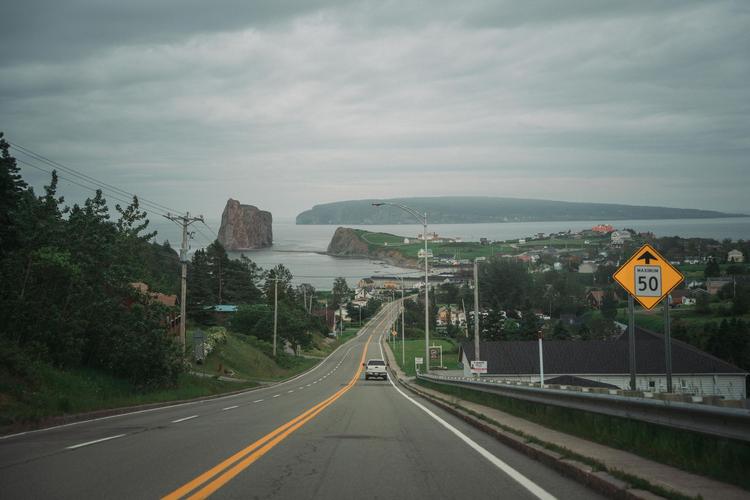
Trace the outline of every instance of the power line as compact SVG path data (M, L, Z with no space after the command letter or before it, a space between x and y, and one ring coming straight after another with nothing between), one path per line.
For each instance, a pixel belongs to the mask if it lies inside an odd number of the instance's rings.
M114 191L122 196L127 196L131 198L138 196L133 193L104 182L54 160L52 160L42 155L15 143L9 142L10 145L19 152L38 161L45 163L50 166L58 168L82 180L90 183L100 188ZM138 197L139 201L145 205L150 205L153 209L168 212L182 213L174 209L142 197Z
M94 187L86 185L62 175L58 174L58 178L83 188L87 190L96 191ZM51 175L52 171L39 166L20 158L16 158L16 161L22 164L49 174ZM132 200L123 199L109 192L102 190L102 192L107 194L108 197L122 203L128 204L132 202ZM153 209L149 207L144 207L145 211L154 213L158 215L166 216L166 212Z

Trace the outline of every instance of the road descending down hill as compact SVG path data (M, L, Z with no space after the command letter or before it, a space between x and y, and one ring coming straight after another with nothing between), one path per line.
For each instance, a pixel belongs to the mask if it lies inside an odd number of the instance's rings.
M210 496L218 498L339 499L362 498L400 499L473 498L597 498L596 493L503 445L451 415L386 380L364 380L361 365L366 358L383 358L379 340L386 328L395 303L384 308L351 342L347 342L313 370L287 382L230 396L94 420L0 438L0 482L3 498L203 498Z

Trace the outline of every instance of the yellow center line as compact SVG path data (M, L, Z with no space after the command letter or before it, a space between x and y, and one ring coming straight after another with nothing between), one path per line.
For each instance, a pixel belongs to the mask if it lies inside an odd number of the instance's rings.
M293 419L264 436L189 482L163 497L164 500L174 500L184 497L197 488L203 485L219 474L222 474L190 497L191 500L206 498L220 488L294 432L316 416L354 386L359 378L371 338L370 336L365 344L357 370L348 384L328 398L307 410Z

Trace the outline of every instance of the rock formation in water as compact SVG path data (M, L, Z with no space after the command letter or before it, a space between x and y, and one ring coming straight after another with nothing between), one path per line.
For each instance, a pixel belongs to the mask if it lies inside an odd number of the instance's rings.
M355 229L343 227L338 227L335 232L328 246L326 253L331 256L340 257L372 258L384 261L392 265L406 267L417 267L417 260L411 259L405 256L396 249L369 244L360 236L363 232Z
M218 241L229 251L236 251L269 247L273 245L272 230L272 214L267 211L262 211L251 205L242 205L239 201L229 198L222 215L221 225L218 234Z

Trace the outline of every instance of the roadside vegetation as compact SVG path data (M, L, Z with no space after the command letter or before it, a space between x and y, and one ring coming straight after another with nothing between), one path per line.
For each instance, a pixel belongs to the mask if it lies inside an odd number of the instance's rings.
M82 203L67 204L58 193L58 177L55 171L40 194L25 183L7 142L0 133L0 352L0 430L37 425L48 417L137 404L191 398L251 387L259 380L278 380L304 371L354 333L346 331L342 339L330 339L334 308L349 301L350 291L342 277L336 281L327 306L318 301L312 285L292 286L292 273L282 265L264 271L247 257L231 260L218 241L194 253L188 267L187 323L188 333L184 350L177 338L179 305L173 305L179 290L180 263L178 255L168 242L155 243L156 233L149 231L149 220L137 197L124 204L115 204L113 210L100 189ZM217 332L216 328L225 330L210 339L213 351L202 366L197 365L192 333L197 330ZM272 353L273 307L278 303L277 354ZM230 304L231 315L216 305ZM364 308L364 319L377 308ZM228 374L233 381L217 380Z
M608 446L621 449L692 472L730 483L750 490L750 478L747 474L747 465L750 461L750 444L744 442L656 425L634 420L548 405L540 404L466 388L436 384L423 380L417 380L419 385L465 400L491 407L545 426Z

